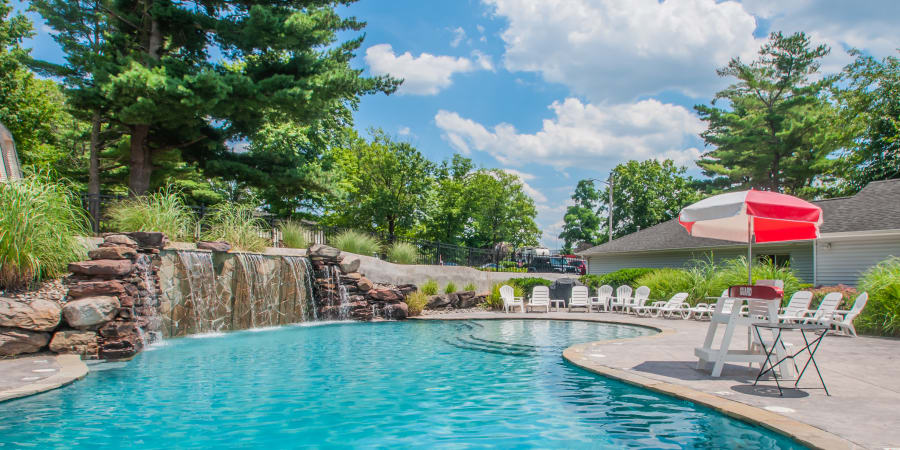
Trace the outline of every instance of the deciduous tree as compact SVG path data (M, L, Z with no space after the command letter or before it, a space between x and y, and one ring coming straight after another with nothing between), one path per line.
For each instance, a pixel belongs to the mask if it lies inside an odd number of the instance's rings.
M571 253L574 245L580 243L594 244L599 243L601 234L600 227L602 220L598 212L601 201L599 193L592 180L579 180L572 198L575 204L567 208L564 218L563 231L558 235L565 241L564 252Z

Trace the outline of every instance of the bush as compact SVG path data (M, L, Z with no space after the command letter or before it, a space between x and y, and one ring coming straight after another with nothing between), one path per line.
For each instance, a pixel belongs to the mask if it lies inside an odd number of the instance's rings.
M292 220L289 220L282 223L279 228L282 235L282 242L285 247L292 248L307 248L309 245L304 228L299 223Z
M640 286L647 286L650 290L650 295L652 300L667 300L677 293L682 292L686 292L690 294L694 289L695 284L694 278L690 272L684 269L666 268L654 270L636 279L634 282L635 287ZM695 298L690 298L690 303L694 304L701 300Z
M408 316L416 316L421 314L425 307L428 301L428 295L421 291L417 291L408 295L405 300L404 300L408 307Z
M379 253L381 246L377 239L367 234L352 230L348 230L341 233L333 238L331 243L335 247L346 252L369 256Z
M448 294L452 293L457 292L457 289L455 284L451 281L452 282L448 282L444 289L444 293Z
M436 295L438 291L439 287L438 283L434 280L430 279L421 286L421 290L424 294L429 295Z
M463 289L465 291L475 291L477 290L477 286L472 282L468 282Z
M592 292L601 286L605 284L609 285L615 288L622 285L635 286L635 279L652 272L658 269L648 268L627 268L622 269L602 275L585 275L579 278L580 282L589 287Z
M497 283L492 286L490 295L487 298L485 302L485 306L490 309L503 309L503 302L500 293L500 287L505 284L512 285L514 292L514 296L519 297L524 297L524 290L519 286L508 283Z
M417 247L412 244L399 242L392 245L387 252L387 258L389 262L400 264L417 264L419 255Z
M254 215L254 208L248 205L230 203L221 205L217 211L206 218L208 228L203 234L203 239L213 241L227 241L234 249L255 252L262 252L268 245L269 241L261 236L266 222Z
M858 293L857 289L847 285L839 284L840 285L828 286L824 286L814 289L809 289L813 294L813 298L810 305L810 309L818 308L818 306L823 298L829 293L836 292L841 292L843 299L842 304L838 309L850 309Z
M520 288L524 295L526 297L530 298L532 292L535 286L550 286L553 282L549 280L537 277L526 277L522 278L514 278L507 280L506 284L508 284L516 288Z
M79 237L89 235L87 217L74 196L64 184L51 181L44 173L40 172L25 179L0 183L0 287L7 289L16 289L24 287L31 281L66 274L68 262L86 259L86 249Z
M184 241L192 238L195 225L195 220L192 211L185 205L182 197L176 189L167 189L141 197L122 200L113 205L107 214L110 226L116 231L124 232L145 231L163 232L170 240Z
M858 319L858 331L873 334L889 336L900 336L900 258L890 257L864 273L859 285L860 290L868 292L869 298L867 305Z
M703 269L707 273L714 273L714 275L706 280L707 284L704 295L713 296L719 296L724 289L734 285L742 285L747 283L747 260L744 256L739 258L730 259L717 266L711 263L707 263L708 268ZM752 275L754 282L761 279L769 279L782 280L784 284L784 298L786 302L796 291L800 290L800 282L789 268L775 266L771 261L754 262Z

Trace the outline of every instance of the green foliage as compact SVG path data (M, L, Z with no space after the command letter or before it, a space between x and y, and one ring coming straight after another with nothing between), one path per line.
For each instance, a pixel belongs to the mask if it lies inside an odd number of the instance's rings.
M455 284L451 281L446 284L444 288L444 293L448 294L457 292L457 288Z
M397 242L388 249L387 256L388 261L399 264L417 264L419 255L418 249L415 245L403 242Z
M864 273L859 285L860 290L868 292L869 298L867 305L858 319L858 331L873 334L889 336L900 336L900 258L893 257L883 261L876 266Z
M668 268L664 268L651 271L635 279L634 286L647 286L650 290L652 300L667 300L677 293L684 292L690 293L694 290L695 280L690 271L682 269ZM694 303L701 301L696 298L689 298L689 302Z
M598 213L601 201L600 194L595 187L593 180L579 180L572 198L576 204L568 207L564 216L563 230L558 236L565 241L564 251L570 254L575 244L582 243L594 244L600 242L600 227L602 220Z
M724 261L718 266L709 263L705 266L705 272L716 273L706 288L705 295L718 297L725 288L734 285L747 284L747 261L745 257L741 257ZM800 287L800 282L789 267L779 267L768 261L758 261L754 263L752 272L754 284L757 280L765 279L772 280L782 280L784 284L784 298L789 299Z
M825 45L813 47L808 36L801 32L788 36L777 32L771 34L769 40L760 50L758 59L748 64L734 57L726 67L716 71L720 76L736 78L736 83L717 93L711 106L699 105L695 107L701 118L708 126L701 136L712 150L704 154L698 164L707 176L726 176L734 187L752 187L788 193L803 193L831 163L827 156L837 147L828 140L833 106L824 95L833 77L820 77L818 71L821 59L830 52ZM723 99L727 109L715 105Z
M266 225L265 221L256 216L254 207L248 204L226 203L219 206L216 212L205 218L207 228L203 235L203 239L213 241L227 241L234 249L252 252L262 252L270 243L268 239L261 236Z
M282 241L285 246L289 248L307 248L309 245L304 227L298 222L292 220L288 220L280 224L279 228L282 235Z
M13 289L24 287L29 281L59 276L67 272L67 263L84 259L86 255L86 249L79 237L88 235L87 219L77 200L63 183L51 181L45 173L41 172L23 179L0 184L0 272L0 288Z
M436 295L438 291L439 287L438 283L434 279L430 279L422 285L420 289L424 294L429 295Z
M143 231L153 231L165 233L171 240L181 241L186 240L192 237L195 224L194 216L191 210L185 205L182 197L177 190L168 189L141 197L126 199L118 202L111 207L108 212L108 221L113 230L122 232Z
M589 287L592 292L601 286L605 284L616 288L622 285L628 285L633 287L637 287L635 280L642 276L657 270L652 268L625 268L602 275L589 274L580 277L579 281L583 284Z
M813 298L810 305L811 309L817 308L823 298L828 294L834 292L841 292L843 299L839 309L850 309L855 299L859 293L856 288L847 285L839 284L832 286L823 286L813 289L805 289L813 292Z
M477 290L477 286L472 282L469 282L464 286L463 291L475 291Z
M427 304L428 300L428 295L421 291L417 291L406 296L405 300L404 300L408 307L408 316L417 316L421 314Z
M464 195L468 217L465 222L464 241L467 246L483 248L490 247L502 241L516 247L528 245L536 245L541 234L534 220L537 214L534 202L524 191L522 182L517 175L497 169L487 170L482 169L471 174L466 179L466 187Z
M497 283L492 286L491 291L485 302L485 306L489 309L496 310L503 309L504 304L500 294L500 288L505 284L513 287L515 297L525 297L526 292L521 286L507 282L508 283Z
M478 270L488 272L494 272L517 273L527 273L527 268L510 267L506 268L502 267L498 268L493 268L487 267L489 268L478 268Z
M361 255L372 256L380 252L381 245L376 238L371 235L352 230L347 230L334 237L330 244L343 251Z
M534 287L539 286L548 286L552 285L552 281L543 278L535 277L525 277L523 278L511 278L505 283L521 290L526 297L530 298ZM521 296L521 294L516 294L516 296Z

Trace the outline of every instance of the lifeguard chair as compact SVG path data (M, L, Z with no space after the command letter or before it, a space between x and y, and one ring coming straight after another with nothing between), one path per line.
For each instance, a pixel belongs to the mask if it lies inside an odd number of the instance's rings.
M751 333L752 324L763 322L777 323L781 296L777 289L770 286L760 286L740 285L729 288L728 296L719 299L712 314L706 336L702 347L697 347L694 352L698 359L698 370L705 370L712 364L711 376L719 378L726 362L761 364L767 359L763 348ZM731 349L731 344L737 327L746 327L748 335L746 348ZM725 330L718 346L714 346L719 325L725 326ZM775 349L779 359L785 355L785 349L782 347ZM745 301L748 307L746 317L741 314ZM789 370L785 364L780 369Z

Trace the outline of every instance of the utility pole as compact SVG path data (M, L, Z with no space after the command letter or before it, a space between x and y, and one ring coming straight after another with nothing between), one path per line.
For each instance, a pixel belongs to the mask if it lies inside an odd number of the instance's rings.
M609 206L608 223L608 241L611 242L613 238L613 182L614 184L613 172L610 172L609 178L607 183L608 185L609 197L608 208Z

